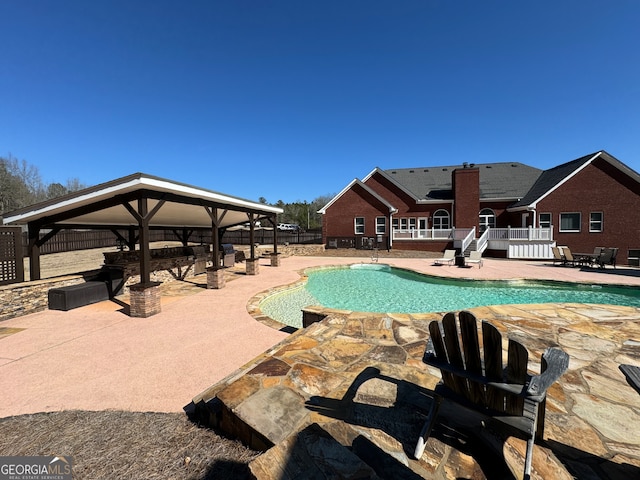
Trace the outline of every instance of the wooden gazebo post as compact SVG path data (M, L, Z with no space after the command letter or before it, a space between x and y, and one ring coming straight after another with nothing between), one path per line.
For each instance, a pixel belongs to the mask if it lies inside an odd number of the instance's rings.
M161 199L150 213L148 209L148 198L143 196L138 199L138 207L137 211L130 206L127 201L123 204L138 222L139 230L140 256L140 283L130 286L130 316L145 318L160 313L161 309L159 285L160 287L161 282L151 282L150 274L151 272L151 260L149 240L150 236L149 231L149 226L151 219L164 203Z
M250 230L249 234L250 250L250 258L246 260L246 275L259 275L259 263L255 253L255 215L252 213L248 213L249 222Z
M218 209L214 208L204 207L210 217L212 225L212 267L207 269L207 289L219 289L225 287L225 281L224 270L220 263L220 251L219 226L221 221L228 211L224 210L220 216L218 216Z
M270 257L271 262L271 266L275 266L276 267L280 266L280 260L278 250L278 238L277 232L278 234L277 223L277 217L274 215L269 218L270 223L273 225L273 251Z
M29 240L28 247L30 275L29 279L32 281L41 279L40 262L39 227L29 222L28 227L28 238Z

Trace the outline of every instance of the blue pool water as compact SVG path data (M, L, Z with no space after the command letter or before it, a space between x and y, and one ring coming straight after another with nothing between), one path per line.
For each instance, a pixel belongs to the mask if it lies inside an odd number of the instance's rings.
M302 322L301 309L309 305L321 305L326 307L356 311L414 313L441 312L466 309L480 306L506 304L558 303L584 303L622 305L640 307L640 289L631 287L620 287L535 281L487 281L448 279L432 277L405 270L377 264L356 265L309 271L306 285L266 298L260 305L261 310L270 317L291 326L300 327Z

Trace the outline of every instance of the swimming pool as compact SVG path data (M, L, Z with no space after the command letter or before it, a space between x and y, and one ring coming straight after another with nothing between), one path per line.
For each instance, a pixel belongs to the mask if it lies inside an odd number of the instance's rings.
M295 327L302 327L302 308L311 305L320 305L330 308L357 311L387 313L418 313L441 312L467 309L480 306L507 304L568 303L608 304L640 307L640 289L631 287L607 286L546 281L514 281L508 280L494 281L450 279L430 276L381 264L356 264L351 266L313 269L307 271L308 279L305 284L267 297L259 304L262 312L277 321Z

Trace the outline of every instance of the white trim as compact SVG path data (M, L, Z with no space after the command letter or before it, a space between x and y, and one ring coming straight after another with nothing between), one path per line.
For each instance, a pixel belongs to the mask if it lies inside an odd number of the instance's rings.
M388 201L364 183L356 178L346 186L346 187L316 213L325 214L327 209L337 201L341 197L354 186L358 185L365 189L371 195L389 208L389 213L394 213L398 211L397 208L393 207Z
M231 206L242 207L270 213L279 214L283 213L283 209L235 197L229 196L212 191L174 182L167 180L142 174L134 174L134 175L118 179L81 190L60 198L60 200L51 200L16 210L17 214L5 216L2 221L3 224L16 223L28 223L49 216L87 205L119 195L135 191L142 188L194 198L200 198L217 202ZM88 225L99 225L104 223L103 221L93 222L82 221Z
M581 230L582 212L578 211L579 212L560 212L559 214L558 225L558 232L561 233L579 233L583 230ZM562 215L576 215L576 213L579 217L578 228L577 230L563 230L562 227Z
M588 224L589 222L588 229L589 233L602 233L604 230L604 211L591 211L593 212L589 212L589 213ZM600 219L599 223L600 225L600 229L598 230L593 230L592 228L592 224L591 215L594 214L600 214Z
M529 205L533 207L533 208L537 208L537 203L541 201L552 193L559 188L569 180L571 179L593 162L597 158L604 152L600 151L573 171L573 172L565 177L553 187L548 190L540 197Z

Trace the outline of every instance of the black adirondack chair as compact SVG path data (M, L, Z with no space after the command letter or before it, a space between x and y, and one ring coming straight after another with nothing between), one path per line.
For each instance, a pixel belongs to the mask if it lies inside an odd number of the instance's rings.
M442 400L447 399L479 412L494 420L492 428L503 428L519 432L528 441L524 466L524 479L530 478L534 442L543 438L547 389L568 369L569 356L559 348L548 348L542 356L540 375L531 375L527 372L528 354L524 346L513 340L508 341L508 364L503 367L502 337L496 328L486 321L482 322L483 345L480 347L476 318L472 313L463 311L459 313L457 323L455 313L446 314L441 323L435 320L429 324L430 338L423 359L424 363L439 368L443 378L435 389L435 393L428 417L418 440L414 455L418 460L422 455L428 438L430 434Z

